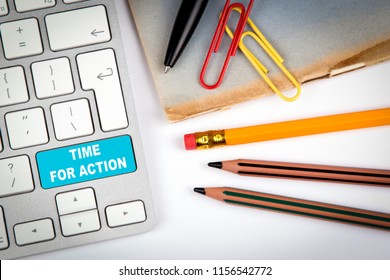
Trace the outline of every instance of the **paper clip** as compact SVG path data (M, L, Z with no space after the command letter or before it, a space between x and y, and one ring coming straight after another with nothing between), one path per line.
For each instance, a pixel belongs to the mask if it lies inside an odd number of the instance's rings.
M207 89L214 89L218 87L221 83L225 74L227 68L231 57L235 55L239 44L241 36L243 32L248 18L254 2L254 0L250 0L247 9L245 9L244 5L240 3L236 3L230 4L230 0L227 0L226 2L219 21L211 43L202 68L200 76L200 82L203 87ZM211 58L213 51L214 53L218 52L219 48L224 32L229 17L231 12L234 8L238 8L241 12L234 36L232 34L232 42L226 55L225 60L216 83L211 85L206 83L204 80L204 77Z
M247 31L242 34L239 43L239 47L246 57L261 76L275 93L280 96L283 100L288 101L292 101L296 100L299 96L301 92L300 84L296 80L286 68L283 64L284 60L277 52L268 41L249 17L248 16L247 22L253 31ZM244 44L243 41L246 36L250 36L261 46L277 65L287 77L296 88L297 90L296 94L292 97L288 97L282 94L272 81L267 77L268 70ZM226 31L229 36L233 39L233 33L226 24ZM232 9L242 14L242 10L238 7L237 7Z

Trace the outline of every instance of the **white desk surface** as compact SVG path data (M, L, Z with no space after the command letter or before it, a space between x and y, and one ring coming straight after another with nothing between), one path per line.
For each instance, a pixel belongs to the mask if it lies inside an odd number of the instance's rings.
M390 126L372 128L272 141L200 151L185 151L182 138L184 134L204 130L236 127L386 107L390 107L390 61L385 62L343 75L310 83L303 86L301 99L289 104L274 96L238 105L229 110L209 114L175 124L169 124L163 113L126 0L118 0L118 11L124 40L140 126L152 187L158 220L157 224L152 231L139 235L32 256L30 259L386 259L390 259L390 232L303 217L228 205L194 193L192 187L215 186L229 186L265 192L390 213L390 188L290 180L243 177L208 167L207 162L241 158L284 161L390 169ZM174 69L168 74L174 76Z

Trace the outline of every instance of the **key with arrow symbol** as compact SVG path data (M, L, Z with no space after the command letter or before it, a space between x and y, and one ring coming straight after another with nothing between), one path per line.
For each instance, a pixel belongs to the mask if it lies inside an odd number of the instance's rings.
M113 69L111 68L107 68L105 69L109 71L109 73L107 74L102 75L104 74L102 73L100 73L97 77L98 79L103 80L103 78L108 77L113 75Z
M98 34L106 32L102 30L100 31L96 31L96 29L95 29L91 32L91 36L92 35L96 37L98 36Z

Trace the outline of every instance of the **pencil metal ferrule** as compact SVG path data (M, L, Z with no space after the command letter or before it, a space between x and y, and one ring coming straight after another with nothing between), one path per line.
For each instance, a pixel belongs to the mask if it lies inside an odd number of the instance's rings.
M214 131L210 131L195 133L196 149L205 149L217 147L226 145L225 131L223 130L212 130Z

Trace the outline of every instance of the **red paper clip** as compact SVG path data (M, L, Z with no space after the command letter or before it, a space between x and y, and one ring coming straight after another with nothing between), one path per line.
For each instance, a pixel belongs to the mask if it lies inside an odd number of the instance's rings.
M227 68L231 57L235 55L240 41L241 36L243 32L253 4L255 0L250 0L247 9L245 9L244 5L240 3L236 3L230 4L230 0L227 0L226 2L219 21L211 43L200 74L200 82L203 87L207 89L214 89L218 87L221 83L225 74ZM235 8L239 8L242 12L238 21L235 33L233 37L232 42L226 55L225 60L220 73L218 79L215 84L209 85L204 80L204 76L210 61L212 53L218 52L219 48L224 32L229 17L231 12Z

